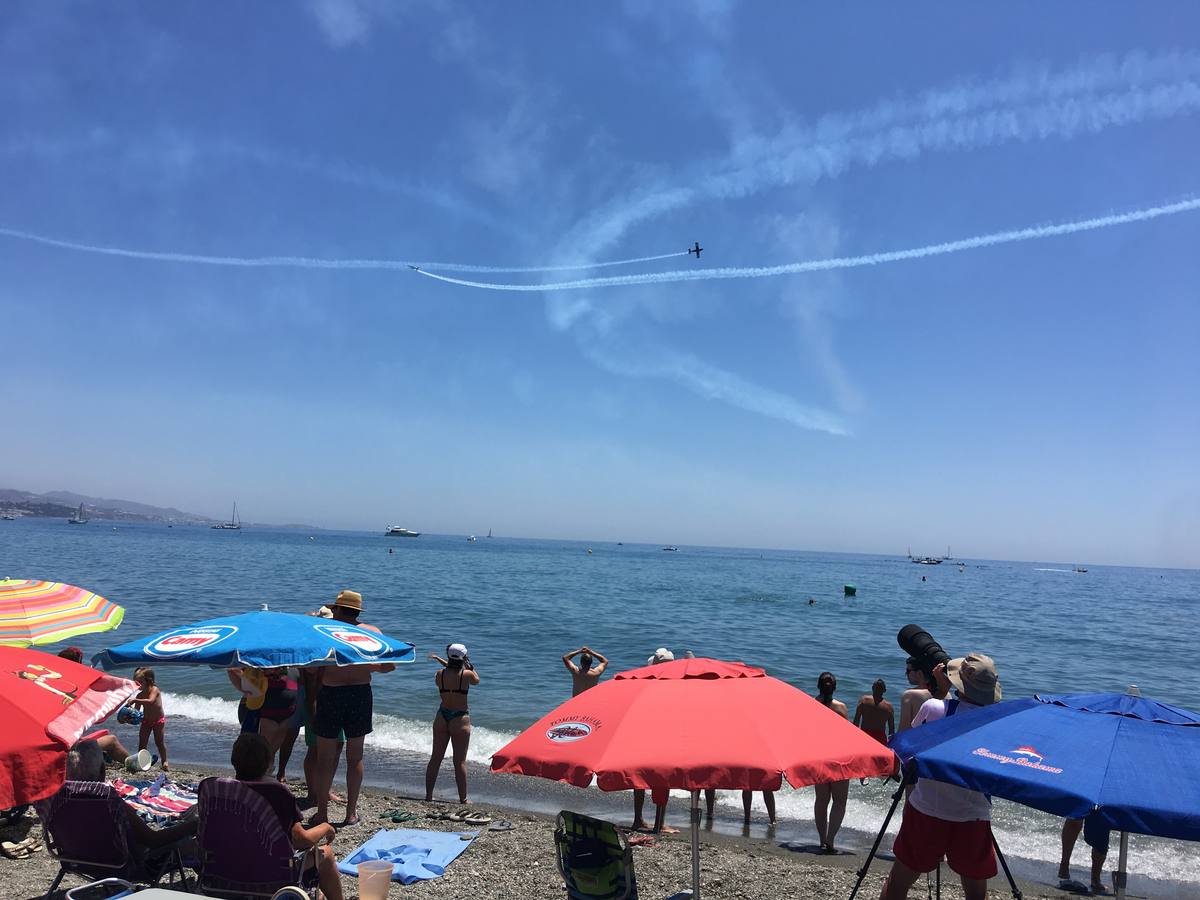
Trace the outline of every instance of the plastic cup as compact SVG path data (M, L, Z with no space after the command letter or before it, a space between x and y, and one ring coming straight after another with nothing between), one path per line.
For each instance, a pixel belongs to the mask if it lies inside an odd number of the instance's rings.
M385 900L389 891L393 869L392 863L384 860L369 860L357 864L357 868L359 883L359 900Z

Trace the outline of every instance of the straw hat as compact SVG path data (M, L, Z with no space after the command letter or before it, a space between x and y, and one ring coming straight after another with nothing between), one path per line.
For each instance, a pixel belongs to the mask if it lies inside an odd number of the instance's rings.
M333 604L334 607L342 607L362 612L363 607L363 599L361 594L355 591L349 590L342 590L337 596Z

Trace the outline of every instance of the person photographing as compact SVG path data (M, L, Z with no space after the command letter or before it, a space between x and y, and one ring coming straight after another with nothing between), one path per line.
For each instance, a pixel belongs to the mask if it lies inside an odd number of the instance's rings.
M933 871L945 856L951 869L959 875L966 900L985 900L988 880L996 875L997 869L990 827L991 802L984 794L954 785L921 778L906 801L900 832L892 848L896 858L881 894L881 900L903 900L920 874ZM932 669L933 682L945 698L934 697L923 704L912 721L913 728L954 715L963 715L1001 700L1002 693L995 663L990 657L974 651L963 657L938 662ZM922 633L942 657L945 653L926 633ZM919 659L930 653L913 653Z
M430 802L447 746L451 745L456 784L461 805L467 803L467 778L466 759L469 748L471 729L468 695L470 687L480 683L480 677L469 658L467 648L462 643L450 643L446 649L446 659L430 653L430 658L443 666L435 674L435 683L439 692L440 704L433 721L433 747L426 773L426 800Z

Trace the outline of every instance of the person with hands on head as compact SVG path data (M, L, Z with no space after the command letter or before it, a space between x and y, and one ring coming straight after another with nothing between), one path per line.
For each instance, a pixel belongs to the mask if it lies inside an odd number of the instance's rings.
M469 687L480 684L480 676L469 659L467 648L462 643L450 643L446 649L446 659L431 653L429 658L443 666L435 674L435 683L439 692L440 704L433 720L433 747L426 773L426 800L431 802L438 774L448 744L452 744L452 757L459 802L463 804L467 803L467 776L466 761L471 735L471 725L468 698Z
M834 841L844 818L848 797L849 779L815 785L814 817L822 852L832 855L837 853ZM850 718L847 706L833 697L838 683L833 673L827 671L821 673L818 679L818 701L846 720Z
M595 686L608 665L608 659L597 651L592 650L585 645L578 649L562 656L563 664L572 675L573 683L573 696L576 696L588 689ZM575 656L579 656L578 664L572 661ZM593 666L594 661L599 664Z

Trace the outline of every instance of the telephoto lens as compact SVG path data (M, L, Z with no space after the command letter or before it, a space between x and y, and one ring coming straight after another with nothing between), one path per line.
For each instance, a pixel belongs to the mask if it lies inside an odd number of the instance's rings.
M931 680L933 670L937 665L949 662L950 657L936 640L925 630L915 624L908 624L901 629L897 636L898 644L908 655L917 660L920 667Z

